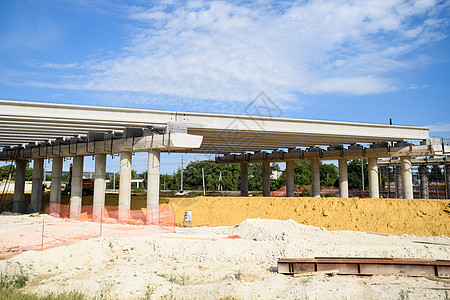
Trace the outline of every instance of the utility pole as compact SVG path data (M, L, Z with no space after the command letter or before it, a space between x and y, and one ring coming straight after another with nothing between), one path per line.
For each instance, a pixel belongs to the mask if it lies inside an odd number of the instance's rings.
M184 167L183 163L184 165L183 153L181 156L181 193L183 193L183 172Z
M222 172L220 171L219 179L219 183L218 190L221 191L222 191L222 183L221 185L222 179Z

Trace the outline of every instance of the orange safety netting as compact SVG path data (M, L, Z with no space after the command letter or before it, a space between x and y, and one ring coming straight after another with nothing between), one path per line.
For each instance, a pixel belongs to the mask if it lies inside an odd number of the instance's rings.
M136 211L128 211L127 220L119 220L117 207L105 207L102 215L97 221L93 214L93 206L83 206L79 218L70 218L70 209L69 205L52 204L46 207L46 212L55 215L59 211L59 219L42 220L42 223L7 232L0 234L0 253L5 253L18 252L30 250L42 250L71 244L81 240L102 236L111 237L126 237L141 236L175 232L175 217L173 209L167 206L161 206L159 210L156 210L149 213L144 209ZM147 216L158 216L159 221L147 225Z

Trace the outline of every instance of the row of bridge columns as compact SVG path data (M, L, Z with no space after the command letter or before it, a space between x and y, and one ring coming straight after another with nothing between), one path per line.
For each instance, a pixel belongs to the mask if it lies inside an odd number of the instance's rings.
M413 199L413 187L412 178L411 157L401 157L401 178L402 194L405 199ZM370 198L380 198L379 187L379 176L378 171L377 158L368 158L369 195ZM348 184L347 159L339 159L339 185L340 197L347 198L349 197ZM320 197L320 160L314 158L311 162L311 172L312 194L313 197ZM294 197L294 161L286 161L286 197ZM270 162L262 162L263 184L262 188L263 192L263 196L270 197L270 177L271 173L270 166ZM241 196L248 196L248 162L241 162Z
M151 223L157 223L159 214L158 210L159 206L160 162L160 150L153 149L148 152L147 204L147 220ZM131 205L131 186L132 152L127 151L120 154L119 208L119 220L125 220L129 218L129 213ZM95 170L93 204L93 213L94 217L100 218L103 212L105 204L106 172L106 154L95 154ZM84 156L73 156L70 207L70 216L77 219L81 215L83 180ZM32 189L30 205L28 209L29 212L39 212L42 208L42 190L44 158L36 158L33 162L33 170ZM16 175L13 205L13 212L22 213L26 211L24 200L25 175L27 160L16 160ZM56 157L52 159L52 168L50 198L50 204L61 204L61 184L63 164L63 157ZM49 212L58 214L57 210Z

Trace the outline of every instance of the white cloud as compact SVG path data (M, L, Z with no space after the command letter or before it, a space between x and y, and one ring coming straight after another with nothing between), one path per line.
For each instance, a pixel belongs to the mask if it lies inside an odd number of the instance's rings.
M446 133L450 133L450 123L437 123L439 124L429 125L425 127L429 127L431 132Z
M359 95L380 93L395 90L399 87L391 71L404 70L424 61L423 57L404 59L403 55L410 54L423 44L446 38L439 30L443 23L439 13L448 3L440 4L431 0L354 1L350 0L327 1L323 0L310 1L249 3L245 2L199 1L176 2L150 7L130 7L130 18L139 24L130 31L132 43L114 58L92 65L88 81L83 80L79 87L92 90L142 92L151 94L200 99L248 101L263 90L276 101L296 99L298 93L309 94L340 93Z

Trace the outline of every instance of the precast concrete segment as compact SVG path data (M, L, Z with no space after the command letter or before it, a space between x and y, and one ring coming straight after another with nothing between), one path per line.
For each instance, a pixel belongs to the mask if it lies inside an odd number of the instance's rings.
M292 161L287 161L286 164L286 196L289 197L294 197L294 184L295 186L294 179L294 162Z
M412 174L411 161L411 157L402 157L401 160L401 171L403 187L403 194L405 199L413 199L413 189Z
M160 175L160 150L154 149L148 150L148 167L147 190L147 222L150 224L159 224L159 197Z
M29 213L39 212L41 211L42 199L42 190L44 166L44 158L37 158L33 160L33 168L32 187L31 198L29 208Z
M173 133L167 134L145 136L126 139L126 138L79 143L75 144L43 145L36 147L28 147L20 151L20 157L32 159L46 157L46 158L61 157L86 156L91 156L94 154L109 154L120 153L125 151L140 152L146 152L150 149L157 149L167 151L185 150L191 148L199 148L203 140L202 136L198 136L181 133ZM12 153L6 151L0 152L0 160L11 160Z
M105 182L106 178L106 154L95 154L95 167L94 184L93 207L93 218L96 220L101 220L103 217L103 213L105 202L105 192L106 186Z
M131 206L131 181L132 159L132 152L122 152L120 158L120 169L119 192L119 221L125 221L129 219L129 213Z
M347 159L339 159L338 163L339 165L339 189L340 197L347 198L349 197L348 188L348 182Z
M421 165L419 168L420 188L420 194L421 194L420 198L425 199L429 199L429 182L427 166Z
M320 197L320 161L316 159L312 159L314 160L311 160L311 174L312 192L312 196L315 197Z
M316 145L363 143L408 139L421 140L428 138L428 128L420 127L326 121L250 116L158 111L135 109L87 106L0 100L0 125L28 124L34 128L24 133L10 127L7 132L0 133L0 140L8 146L8 140L14 140L13 136L21 136L34 143L37 135L44 140L55 136L50 133L40 132L40 128L48 130L64 130L66 125L70 127L72 134L85 133L93 127L112 130L128 127L145 127L151 125L164 125L170 122L182 122L187 124L188 133L197 134L213 139L219 137L214 143L220 148L218 153L229 153L230 148L228 143L222 141L231 132L235 133L237 144L263 150L257 146L252 146L252 139L248 139L249 135L261 140L270 142L277 138L282 142L287 141L298 140L297 146L309 146L313 137ZM197 151L206 153L211 145L203 145ZM289 145L284 143L277 145L282 148Z
M50 199L50 204L54 203L59 204L61 203L61 182L62 178L63 158L61 157L56 157L52 159L52 169Z
M404 156L440 156L450 154L450 146L440 147L435 147L435 145L410 145L406 146L381 147L371 148L356 148L333 150L316 149L319 151L313 151L297 149L288 152L280 151L273 151L272 153L262 152L257 152L253 154L248 153L244 155L227 154L216 158L216 163L239 163L244 161L250 163L257 163L265 161L278 162L305 160L310 160L314 159L323 160L338 160L342 158L351 159L357 159L373 157L376 158L382 158L386 157L393 158L398 158ZM394 164L395 159L390 162ZM427 159L427 161L431 161L433 159Z
M241 172L241 178L240 176L241 184L240 186L241 190L241 196L245 196L244 197L248 196L248 163L243 162L240 164Z
M377 158L368 158L368 167L369 187L369 197L372 198L379 198L379 182L378 171Z
M263 196L266 197L270 197L270 177L271 173L270 168L270 162L263 162L262 165L263 181L262 185L263 191Z
M83 176L84 160L84 156L74 156L73 159L72 175L71 186L70 209L70 218L79 218L81 213L82 200L83 186Z
M17 160L16 163L15 185L14 187L13 210L14 213L25 213L24 197L25 187L25 183L26 171L27 161L25 160Z

